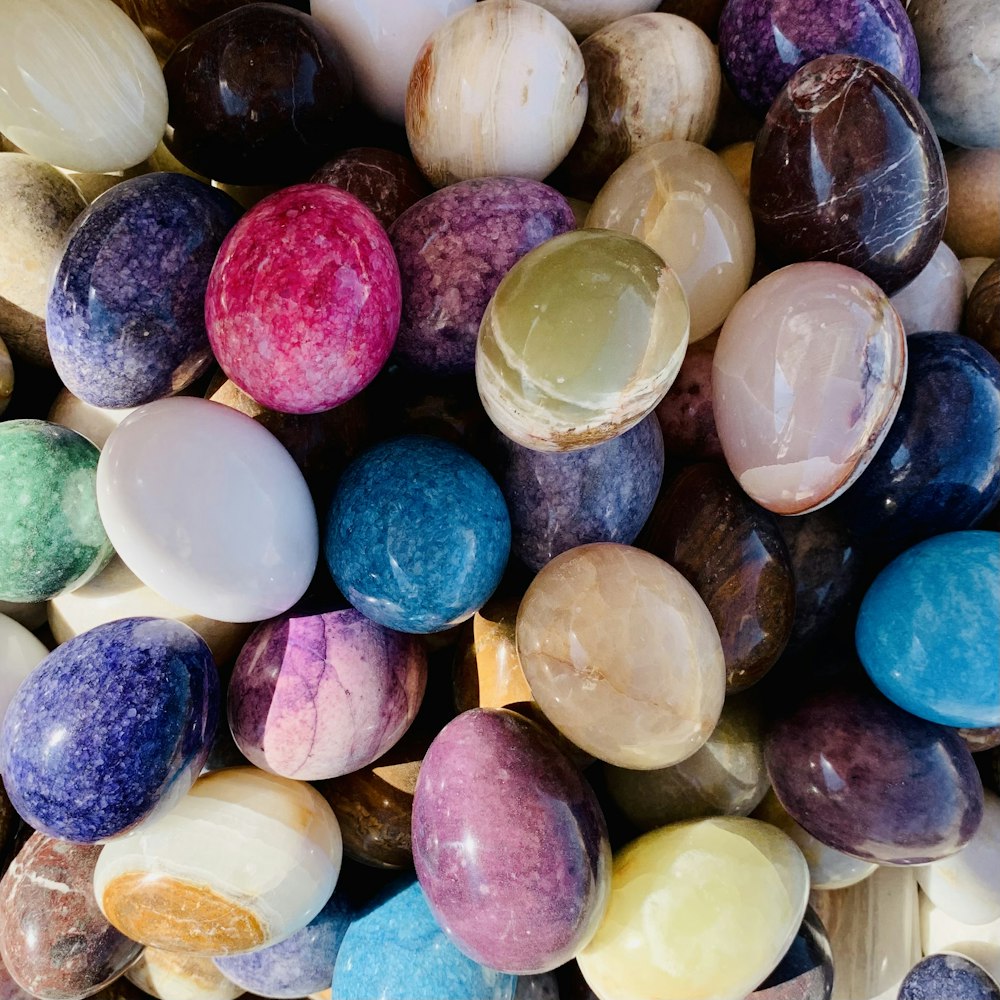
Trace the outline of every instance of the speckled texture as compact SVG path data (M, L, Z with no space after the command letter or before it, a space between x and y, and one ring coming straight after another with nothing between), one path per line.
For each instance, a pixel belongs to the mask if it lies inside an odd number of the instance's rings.
M933 954L926 957L909 971L900 988L897 1000L996 1000L1000 1000L1000 985L980 965L961 955L955 954Z
M512 525L512 551L529 568L536 571L561 552L582 544L605 541L632 544L647 520L661 486L664 465L662 433L655 415L651 414L634 427L619 436L586 449L567 453L550 453L531 450L498 435L503 457L500 484L509 508Z
M38 420L13 420L0 424L0 549L5 554L0 565L0 600L28 603L44 600L85 583L103 569L114 554L98 513L95 482L99 451L77 432Z
M239 216L240 208L228 196L182 174L156 173L125 181L109 191L83 213L70 229L46 308L48 342L55 367L65 386L75 395L94 406L116 408L132 407L183 390L207 369L212 357L205 329L203 302L209 275L223 239Z
M834 967L831 947L821 920L812 908L808 908L802 924L791 946L777 967L759 987L748 996L746 1000L831 1000L834 978Z
M689 346L675 380L655 410L663 433L665 455L695 461L722 457L722 448L717 433L712 405L712 369L714 352L717 344L718 336L711 336Z
M527 178L492 177L462 181L427 197L397 219L389 233L400 266L403 294L403 309L396 349L397 355L416 369L440 375L471 373L475 367L476 339L485 308L504 275L527 251L553 237L576 228L573 212L566 199L552 188Z
M374 447L353 463L340 481L327 517L324 547L328 566L343 595L361 612L378 623L405 632L435 632L461 622L482 606L498 585L507 561L510 545L510 521L501 491L483 467L467 453L443 440L421 436L408 436Z
M519 715L502 709L475 709L458 716L439 733L425 756L417 784L413 810L413 851L418 878L438 922L461 950L489 967L520 974L549 971L569 960L587 943L602 918L610 885L611 854L604 819L591 787L542 730Z
M6 715L0 740L0 765L12 803L35 829L72 841L95 842L124 834L152 816L167 811L191 786L205 762L217 724L219 705L219 682L210 651L202 639L188 627L166 619L131 618L102 625L60 646L33 672L16 693Z
M896 77L881 67L855 56L834 55L817 58L796 72L778 95L756 140L751 175L750 201L760 249L783 261L827 259L863 271L890 295L902 288L928 264L942 238L947 214L948 186L941 150L927 117L915 98Z
M774 791L791 816L822 843L849 854L884 864L921 864L955 853L971 839L983 818L983 789L972 757L955 731L914 717L873 692L832 689L810 696L775 722L765 746L765 756Z
M461 953L449 940L433 916L419 882L403 881L394 884L371 903L349 927L342 943L334 973L332 1000L371 1000L375 996L387 1000L513 1000L517 978L485 968Z
M228 690L229 720L238 747L251 762L266 770L300 780L326 779L353 772L373 762L398 741L415 717L426 685L426 655L418 640L375 624L353 609L313 614L287 614L260 625L247 641L235 665Z
M142 946L128 939L110 925L100 911L93 893L93 874L100 848L95 845L71 844L36 832L27 842L0 881L0 954L8 972L28 991L45 1000L83 1000L116 978L138 955Z
M328 184L303 184L284 189L260 201L233 229L222 246L209 281L204 311L212 350L227 376L261 404L286 413L311 413L333 408L355 395L372 380L390 354L397 332L400 313L399 272L390 242L375 218L356 198Z

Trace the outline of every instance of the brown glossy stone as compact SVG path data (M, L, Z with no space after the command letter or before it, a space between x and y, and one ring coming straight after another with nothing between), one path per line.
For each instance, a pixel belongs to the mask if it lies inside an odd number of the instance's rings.
M964 319L964 330L967 335L980 343L996 358L1000 361L1000 260L995 260L981 275L974 286L967 302Z
M665 455L690 461L722 458L722 450L715 424L712 397L712 363L718 336L713 335L689 346L675 381L656 409L663 436Z
M638 543L679 570L696 589L709 610L718 629L726 662L728 693L743 690L760 680L777 660L791 635L795 603L794 581L788 554L773 516L747 497L721 463L702 463L685 468L662 493Z
M972 753L980 753L1000 747L1000 727L991 727L989 728L958 728L958 733Z
M959 258L978 256L1000 257L1000 149L952 149L945 156L949 188L949 206L944 240Z

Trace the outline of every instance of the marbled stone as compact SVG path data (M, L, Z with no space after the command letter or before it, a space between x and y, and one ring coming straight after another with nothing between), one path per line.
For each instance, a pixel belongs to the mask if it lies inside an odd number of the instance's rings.
M307 925L320 912L334 890L340 870L342 846L336 818L320 794L311 786L246 767L222 770L201 778L170 812L133 834L105 845L97 862L94 883L98 903L110 922L129 937L145 945L196 956L217 957L255 950L282 941Z
M455 664L453 689L455 705L460 713L477 707L496 708L509 707L532 699L531 691L521 665L516 646L516 618L521 596L493 596L465 627L465 633L460 642Z
M728 692L744 690L760 680L776 662L791 636L795 606L795 582L788 553L774 516L748 498L722 463L701 463L684 468L663 490L638 543L682 573L705 603L717 627L725 656Z
M120 557L140 580L166 599L203 616L229 622L254 622L285 612L302 597L314 573L318 556L318 532L313 504L306 485L291 456L270 433L252 419L221 404L189 397L160 400L140 407L113 432L103 450L98 468L98 489L101 514Z
M569 204L557 191L534 180L515 177L483 177L455 183L423 199L394 222L389 233L399 263L402 287L402 315L395 349L398 357L417 370L443 375L474 372L477 339L484 312L499 283L513 265L531 249L557 235L575 229L575 220Z
M716 428L713 410L712 377L713 360L718 338L714 334L689 346L675 380L655 410L663 433L665 455L694 462L722 457L723 453Z
M334 971L332 998L336 1000L371 1000L374 996L386 1000L513 1000L518 978L485 967L464 955L449 939L433 915L419 883L406 880L395 883L375 899L351 924L344 936Z
M11 700L20 684L48 654L49 650L35 635L18 622L4 614L0 613L0 722L3 719Z
M190 628L168 619L130 618L99 626L61 645L38 666L16 692L5 717L0 742L0 766L13 805L35 829L67 840L90 843L117 837L165 813L187 792L203 767L219 721L219 680L208 647Z
M966 334L987 349L1000 362L1000 259L988 266L976 282L970 294L964 318Z
M793 942L776 968L760 986L748 996L745 1000L830 1000L834 979L833 956L825 928L812 907L806 909L805 917Z
M81 171L117 171L137 164L152 153L163 134L167 118L167 94L155 55L139 29L110 0L42 0L27 4L5 4L0 12L0 36L19 39L19 45L9 48L0 66L0 131L27 153L63 167Z
M594 445L623 433L651 412L673 382L688 344L689 313L684 292L674 273L653 250L634 237L606 231L586 230L555 237L520 259L501 282L483 317L476 354L476 381L487 414L505 435L525 447L543 451L568 451Z
M944 997L954 1000L1000 1000L1000 984L978 964L960 955L944 954L935 954L928 956L914 966L904 979L899 992L898 1000L939 1000Z
M299 780L329 779L370 765L397 742L415 718L426 686L426 654L417 639L374 624L352 608L315 614L289 613L260 625L248 639L237 659L228 690L228 719L237 745L249 761L264 770Z
M981 925L969 925L955 919L945 911L935 906L925 894L921 894L919 902L919 932L924 954L928 956L935 953L952 953L961 955L979 964L996 980L1000 983L1000 920ZM918 952L914 961L920 958Z
M599 29L623 18L651 11L656 8L658 0L541 0L540 5L560 19L573 33L578 39L585 39Z
M163 70L170 106L166 139L167 148L185 166L215 180L244 185L296 182L345 144L339 120L353 96L353 81L347 59L336 37L316 18L277 4L251 3L220 16L192 32L173 51Z
M679 572L648 552L612 543L596 543L569 550L546 565L530 585L517 615L517 651L535 699L550 721L577 746L606 762L633 769L659 769L686 759L705 743L718 721L724 696L725 664L717 629L701 598Z
M875 693L836 688L810 695L774 722L764 750L774 793L791 816L822 843L854 856L882 864L912 865L926 863L955 853L967 844L978 828L983 816L983 789L971 755L955 731L912 716Z
M959 258L974 256L1000 257L1000 184L996 181L1000 170L1000 149L958 149L950 149L945 155L949 189L948 217L944 238Z
M324 547L327 563L342 594L363 614L382 625L401 631L426 633L443 630L470 617L496 589L506 564L510 546L510 521L501 492L486 470L466 452L441 439L412 435L376 446L352 463L338 485L327 517Z
M143 949L139 960L125 972L127 979L147 994L157 1000L233 1000L244 995L244 990L224 976L209 958L178 953L148 947Z
M1000 746L1000 726L994 727L959 727L957 731L972 753L980 753Z
M712 382L714 416L727 463L743 489L762 506L778 514L799 514L824 506L849 487L863 471L886 436L900 404L907 367L906 339L902 324L882 290L855 270L840 265L820 262L793 264L765 277L741 298L725 323L714 356Z
M60 389L46 417L47 421L75 431L90 441L99 449L103 447L112 430L116 427L131 413L133 408L113 409L92 406L72 394L65 387Z
M473 709L450 722L433 741L420 768L413 805L413 853L418 878L437 921L461 951L489 967L523 975L548 971L571 959L590 939L603 915L609 889L611 854L603 815L589 784L542 730L519 715L502 709Z
M597 934L577 958L586 980L598 996L627 1000L669 1000L681 996L693 1000L742 1000L772 971L793 941L806 911L809 873L798 849L782 832L752 819L725 817L671 825L644 835L616 854L609 907Z
M0 1000L38 1000L20 988L20 986L12 978L0 959Z
M908 335L925 331L960 332L966 297L965 282L960 261L946 243L942 241L924 269L907 285L892 296L890 300L900 317Z
M44 1000L81 1000L92 995L119 976L138 955L141 947L111 927L99 910L93 892L93 874L100 848L95 845L71 844L36 832L31 836L0 881L0 954L9 974L29 993Z
M394 345L400 317L399 273L391 244L375 217L353 196L326 184L302 184L280 190L255 206L237 224L223 244L209 280L204 313L213 352L227 376L262 405L288 413L311 413L333 408L360 392L378 373Z
M99 516L95 485L99 451L78 433L38 420L10 420L0 424L0 549L5 554L0 566L0 599L24 603L44 600L82 585L102 570L114 553Z

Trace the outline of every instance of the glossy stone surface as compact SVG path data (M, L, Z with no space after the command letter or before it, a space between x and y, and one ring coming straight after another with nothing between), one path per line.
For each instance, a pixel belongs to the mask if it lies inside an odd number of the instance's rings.
M345 597L362 613L380 624L399 631L424 633L439 631L465 620L487 600L500 581L510 549L510 522L501 492L486 470L466 452L441 439L415 435L396 439L369 450L351 465L339 483L327 517L324 550L332 576Z
M4 717L11 700L19 685L48 654L48 649L35 635L18 622L4 614L0 614L0 721Z
M139 29L110 0L41 0L30 4L5 4L0 14L0 35L21 40L18 46L9 50L0 66L0 131L28 154L69 169L100 172L121 170L139 163L153 152L163 133L167 118L167 94L155 55Z
M805 912L808 894L808 872L800 852L786 836L768 825L744 818L715 818L668 826L640 837L615 856L610 904L600 929L578 958L585 979L598 996L627 1000L669 1000L680 995L693 1000L743 1000L773 969L793 941Z
M867 466L888 432L900 404L907 367L906 339L901 322L882 291L858 272L834 263L793 264L765 277L741 298L725 323L714 356L712 382L715 421L727 463L743 489L762 506L778 514L801 514L825 505L849 487Z
M501 708L531 700L532 695L516 649L516 618L521 595L515 597L495 596L473 616L460 643L454 673L453 689L455 704L460 712L476 707Z
M236 743L249 761L262 769L300 780L319 780L353 772L373 762L397 742L417 714L426 683L426 654L417 639L378 626L353 609L314 614L287 614L260 625L247 641L235 665L228 690L229 721Z
M663 490L638 544L680 571L703 599L718 629L726 662L728 692L744 690L760 680L775 663L791 636L795 605L795 582L788 553L774 517L748 498L722 463L701 463L684 468Z
M949 207L944 240L960 258L972 256L1000 257L1000 192L995 180L1000 164L1000 149L968 149L956 148L948 151L945 156L949 187Z
M648 552L612 543L598 543L575 548L548 562L529 587L517 615L517 649L534 697L550 721L573 743L602 760L630 769L651 769L669 766L690 756L705 743L720 717L725 685L725 663L717 629L700 596L678 571Z
M965 332L989 351L1000 362L1000 261L994 261L983 273L976 282L970 294L965 314Z
M191 33L174 50L163 69L170 101L166 147L181 163L202 175L233 184L289 183L300 179L344 143L338 119L353 97L353 79L343 51L335 36L315 18L279 4L247 4L213 20Z
M926 895L921 895L919 911L920 925L919 929L925 955L944 952L958 954L978 963L996 980L1000 983L1000 920L981 925L969 925L956 920L931 902Z
M46 418L50 422L75 431L96 445L99 449L103 447L112 430L131 413L133 408L113 409L92 406L75 396L66 389L62 387L54 400Z
M203 303L209 275L223 239L239 216L239 206L225 195L182 174L157 173L127 180L104 195L80 216L70 230L48 300L46 326L52 359L63 384L75 395L96 407L133 407L183 390L206 370L213 359L206 334Z
M676 276L653 250L635 238L607 231L585 230L556 237L523 257L501 282L483 317L476 354L476 381L487 414L505 435L525 447L543 451L570 451L609 440L634 426L656 406L677 374L688 342L689 316L685 295Z
M483 967L461 953L448 938L433 915L419 883L407 880L394 884L377 898L351 924L344 936L335 968L332 996L336 1000L371 1000L374 996L386 1000L513 1000L518 978Z
M972 753L980 753L1000 746L1000 726L994 727L977 727L969 728L959 727L958 732Z
M609 887L611 856L604 819L591 787L542 730L519 715L502 709L473 709L450 722L433 741L422 763L413 804L413 853L418 878L437 921L461 951L490 968L521 974L549 971L571 959L591 937L603 915Z
M675 380L655 411L663 432L665 454L690 461L697 461L723 457L715 423L712 400L712 371L714 354L718 337L713 335L689 346Z
M95 482L99 453L93 445L77 433L40 420L10 420L0 424L0 548L5 553L0 568L0 600L30 602L44 600L81 585L100 572L114 554L98 513Z
M819 56L840 53L861 57L889 70L916 96L920 86L920 63L914 33L900 0L840 0L834 3L791 0L731 0L724 8L719 24L720 59L728 79L737 96L761 115L766 112L788 79L802 66Z
M542 452L526 448L498 434L498 442L503 453L500 486L506 499L512 522L512 551L528 568L537 571L554 557L578 545L594 542L633 543L649 516L661 486L664 464L662 435L656 416L652 413L624 434L588 448L566 453Z
M23 990L22 990L12 978L0 959L0 1000L37 1000Z
M449 19L429 36L418 53L409 81L405 103L406 133L415 161L436 188L477 176L520 176L542 181L563 159L579 133L587 106L587 88L582 55L570 32L552 14L523 0L484 0Z
M750 203L761 248L782 261L827 260L859 269L890 295L907 285L928 264L943 236L948 204L948 186L940 146L918 101L888 70L855 56L833 55L816 58L796 72L778 95L756 140L751 177Z
M474 372L476 341L483 314L500 281L519 259L540 243L576 228L572 209L559 192L534 180L512 177L486 177L459 182L425 198L393 223L389 234L399 263L403 291L401 319L395 354L416 370L443 375Z
M213 957L242 953L280 942L308 924L319 913L332 893L340 871L341 841L336 819L327 803L311 786L246 767L222 770L201 778L170 812L130 836L105 845L98 862L94 882L96 898L111 923L133 940L169 951Z
M285 449L259 423L223 405L189 397L159 400L139 408L112 433L102 453L98 470L98 491L102 518L109 527L117 553L138 578L168 600L206 617L232 622L254 622L285 612L302 597L312 577L318 556L318 532L313 504L302 475Z
M905 977L899 993L899 1000L934 1000L946 996L955 1000L1000 1000L1000 984L976 963L959 955L937 954L928 956L916 965Z
M16 692L4 720L0 744L1 768L12 804L35 829L68 840L90 843L116 837L167 811L186 793L203 767L218 723L220 683L207 645L183 624L165 619L133 618L102 625L64 644L46 658Z
M831 948L824 926L812 907L806 909L805 917L793 942L777 967L759 987L748 996L745 1000L830 1000L834 981L834 968Z
M907 285L891 297L890 301L902 320L907 335L927 331L960 332L966 296L965 280L959 260L946 243L942 241L924 269Z
M836 689L815 693L776 721L765 744L765 757L774 792L791 816L822 843L855 856L882 864L921 864L954 854L969 842L983 818L983 790L972 758L955 731L911 716L875 693Z
M213 963L211 959L167 951L155 948L144 948L138 962L126 971L126 978L151 997L161 1000L233 1000L244 995L243 989L226 978Z
M0 881L0 954L7 971L22 987L43 1000L73 1000L91 995L117 977L137 956L141 947L110 926L98 908L92 889L93 874L100 848L95 845L71 844L37 833L32 835Z

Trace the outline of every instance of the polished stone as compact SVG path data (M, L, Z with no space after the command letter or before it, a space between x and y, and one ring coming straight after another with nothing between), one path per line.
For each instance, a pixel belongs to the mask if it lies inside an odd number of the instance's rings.
M477 707L496 708L508 707L531 700L531 691L521 665L516 646L516 617L521 597L493 596L465 627L465 633L460 641L456 658L453 689L455 704L459 713Z
M970 925L957 920L931 902L925 894L921 894L919 907L920 933L924 954L928 956L935 953L951 953L961 955L976 962L1000 983L1000 920L980 925Z
M1000 362L1000 261L995 261L986 268L973 287L969 297L964 319L966 334L987 349Z
M716 428L713 410L712 376L713 360L718 338L714 334L689 346L676 378L655 410L663 432L665 455L689 461L699 461L723 457L723 453Z
M1000 169L1000 149L965 149L957 148L947 151L945 158L949 187L948 217L944 239L958 257L984 256L991 258L1000 257L1000 186L996 182L997 173Z
M0 339L0 415L7 408L14 388L14 370L8 350L2 339Z
M4 614L0 614L0 720L1 722L17 689L24 680L41 662L48 654L49 650L34 634L18 622Z
M126 971L125 977L145 993L157 1000L233 1000L244 995L244 990L224 976L209 958L167 951L156 948L148 947L143 950L139 960Z
M944 997L954 1000L1000 1000L1000 984L978 964L960 955L936 954L927 956L908 973L900 989L898 1000L939 1000Z
M775 969L768 977L746 1000L830 1000L835 974L832 952L825 928L815 911L810 907L791 946Z
M655 9L659 0L541 0L539 5L556 15L573 33L578 39L585 39L599 29L611 23L636 14L649 12Z
M928 331L958 333L961 327L966 297L965 282L960 262L955 254L946 243L941 242L925 268L907 285L889 299L902 320L907 335Z
M132 412L133 408L113 409L92 406L75 396L63 387L58 393L46 417L48 421L75 431L90 441L99 449L103 447L112 430L116 427Z

